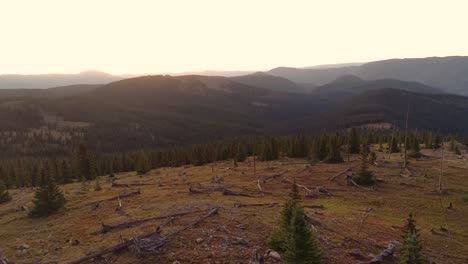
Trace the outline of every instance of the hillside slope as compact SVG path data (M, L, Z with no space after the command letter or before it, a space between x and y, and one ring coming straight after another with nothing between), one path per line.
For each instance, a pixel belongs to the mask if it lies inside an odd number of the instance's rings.
M235 168L230 160L202 166L190 166L158 169L139 177L134 172L117 174L114 182L122 184L142 183L147 185L125 188L112 187L111 180L105 176L101 177L102 191L84 191L81 182L61 186L67 200L66 209L59 213L43 219L28 219L27 212L13 210L21 206L30 207L34 192L29 188L12 190L13 201L0 205L0 246L3 256L16 263L43 263L53 261L60 263L69 263L86 255L115 245L126 239L152 232L159 226L163 236L183 228L204 215L212 208L221 207L217 215L208 218L197 226L181 232L156 255L137 256L130 250L104 256L107 262L118 264L145 263L172 263L176 261L183 263L247 263L256 252L263 254L267 250L266 241L279 226L281 208L292 186L280 178L262 184L266 194L260 196L255 181L286 171L281 177L295 178L298 183L313 190L309 197L301 190L302 201L327 263L347 264L367 261L380 252L390 243L400 242L405 219L411 211L416 219L423 246L423 253L432 263L447 264L464 264L468 258L466 249L468 228L466 224L467 212L462 196L468 189L468 184L464 177L466 168L455 156L446 156L443 186L448 192L441 197L436 194L441 159L411 160L410 165L412 176L408 178L400 176L400 152L390 156L378 152L377 166L370 166L379 179L374 191L368 191L346 184L345 175L330 182L331 177L349 168L355 173L359 166L359 155L353 155L350 162L339 164L315 163L311 166L306 160L290 159L256 163L256 175L253 170L252 161L240 162ZM218 188L226 188L232 191L250 194L255 197L223 195ZM115 210L118 205L117 196L137 192L134 196L121 198L122 211ZM124 224L130 221L160 216L160 218L131 225ZM197 189L215 190L199 194L189 192L189 186ZM363 256L358 260L352 257L350 252L358 248ZM121 224L120 228L103 232L103 224L113 227ZM329 190L331 194L327 195L317 191L316 186ZM363 215L369 208L373 208L363 224ZM17 250L24 243L29 247L24 250ZM450 203L453 207L452 211L444 208ZM216 177L224 180L220 182L211 181ZM448 228L448 232L440 231L441 226ZM169 215L187 213L173 218ZM277 263L268 258L267 263ZM392 261L398 260L398 253Z
M270 70L268 73L274 75L286 78L294 82L314 83L318 85L323 85L330 82L344 75L355 75L365 80L388 79L395 79L405 81L417 82L444 90L445 92L466 95L468 95L468 56L454 56L452 57L437 57L410 59L396 59L379 61L367 63L359 66L353 66L336 68L318 69L304 69L281 67Z

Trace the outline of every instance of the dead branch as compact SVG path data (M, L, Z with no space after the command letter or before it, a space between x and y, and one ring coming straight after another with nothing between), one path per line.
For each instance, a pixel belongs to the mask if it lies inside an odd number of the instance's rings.
M110 198L97 201L85 204L85 206L92 205L100 204L100 203L108 201L118 200L120 199L129 197L141 194L141 192L139 189L138 191L127 193L129 194L124 194L113 197Z
M295 183L297 187L304 189L307 193L312 193L312 190L305 186L297 183ZM283 177L284 181L288 182L292 184L294 183L294 182L285 177L284 178Z
M373 210L372 208L368 208L363 214L360 221L357 231L359 233L361 229L362 226L369 216L370 214Z
M344 174L349 171L351 171L352 168L350 167L345 170L339 173L334 175L334 176L329 179L329 181L333 181L335 178L340 176Z
M396 248L394 244L390 243L389 244L386 249L385 249L373 258L369 263L371 264L382 263L385 259L394 254Z
M135 220L124 223L119 224L112 226L113 225L108 225L102 224L102 227L101 232L104 233L111 232L109 231L124 229L133 227L147 222L152 221L170 218L182 216L204 211L206 210L193 210L195 211L190 211L161 216L152 217L148 218L140 219Z
M71 262L68 264L77 264L85 262L99 257L106 254L117 251L121 250L135 244L144 239L153 238L158 237L158 243L152 245L151 249L154 253L158 252L160 248L170 241L170 240L181 232L194 227L203 221L212 216L217 214L219 210L219 206L210 210L208 214L200 218L189 225L164 237L160 238L160 230L159 228L154 232L137 237L108 248L97 252L91 253L86 256ZM144 246L140 244L138 246L141 250L145 250Z
M260 191L262 194L263 196L264 194L263 189L260 184L260 179L258 179L257 182L257 186Z
M236 203L235 202L234 207L238 208L245 207L256 207L263 206L272 207L276 205L278 205L278 203L268 203L252 204L248 204Z

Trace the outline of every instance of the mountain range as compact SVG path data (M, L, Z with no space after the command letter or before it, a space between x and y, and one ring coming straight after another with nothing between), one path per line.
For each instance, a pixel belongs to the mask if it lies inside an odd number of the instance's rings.
M98 83L97 75L113 80L106 84L79 84L43 89L0 89L0 131L24 131L45 126L60 127L83 130L88 140L104 150L113 151L128 150L146 147L161 147L189 143L194 143L245 135L288 133L294 131L332 129L340 127L362 126L385 123L403 127L408 107L410 128L421 128L449 133L468 133L468 97L452 93L448 86L434 86L412 80L391 79L398 75L374 74L375 78L369 78L371 71L363 71L369 64L323 69L290 69L283 71L276 69L269 72L259 72L233 77L190 75L175 76L167 75L151 75L126 78L97 73L80 74L80 76L96 76L88 79ZM378 69L389 69L389 63L406 64L400 60L377 63ZM319 74L323 78L337 77L324 84L325 79L316 79ZM461 78L451 83L463 83ZM447 58L452 62L461 58ZM459 73L465 68L460 66ZM429 66L433 70L439 67ZM414 76L423 76L422 72ZM366 73L367 78L360 77ZM407 64L416 63L411 60Z

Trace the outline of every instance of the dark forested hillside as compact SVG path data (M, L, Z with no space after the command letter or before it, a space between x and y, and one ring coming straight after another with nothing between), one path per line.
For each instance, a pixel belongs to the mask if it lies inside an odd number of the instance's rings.
M129 151L141 148L170 146L208 141L245 135L288 133L293 131L331 129L338 127L384 122L402 124L406 111L406 102L411 98L410 125L436 131L468 132L467 112L468 102L465 97L444 94L434 95L401 91L403 90L433 92L438 90L418 83L389 80L365 81L353 76L344 77L309 94L289 93L238 83L228 77L186 76L146 76L122 80L98 87L86 87L87 91L71 96L64 87L55 89L70 96L51 96L3 98L0 104L0 123L5 133L21 131L27 134L2 134L14 143L6 145L14 153L32 154L38 151L44 152L41 142L48 145L49 153L59 153L63 146L77 140L86 140L91 148L106 152L111 151ZM383 89L388 87L402 89Z
M422 94L388 88L376 90L368 91L348 99L334 109L325 116L325 120L335 120L337 126L347 126L383 122L395 123L403 128L409 101L409 126L415 128L428 129L446 132L457 132L468 133L468 127L464 125L468 123L468 98L464 96L432 94Z
M260 87L277 91L295 93L309 93L314 88L314 84L297 84L285 78L275 76L261 72L251 74L242 76L232 77L231 78L233 81L251 86Z

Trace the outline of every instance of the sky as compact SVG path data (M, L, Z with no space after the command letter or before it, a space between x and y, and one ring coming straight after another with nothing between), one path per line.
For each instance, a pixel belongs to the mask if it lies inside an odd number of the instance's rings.
M325 64L372 61L393 58L468 55L467 15L468 1L444 0L304 0L265 0L90 0L0 0L0 74L16 73L25 74L56 73L74 73L91 69L115 74L134 73L155 73L212 70L266 70L280 66L301 67Z

